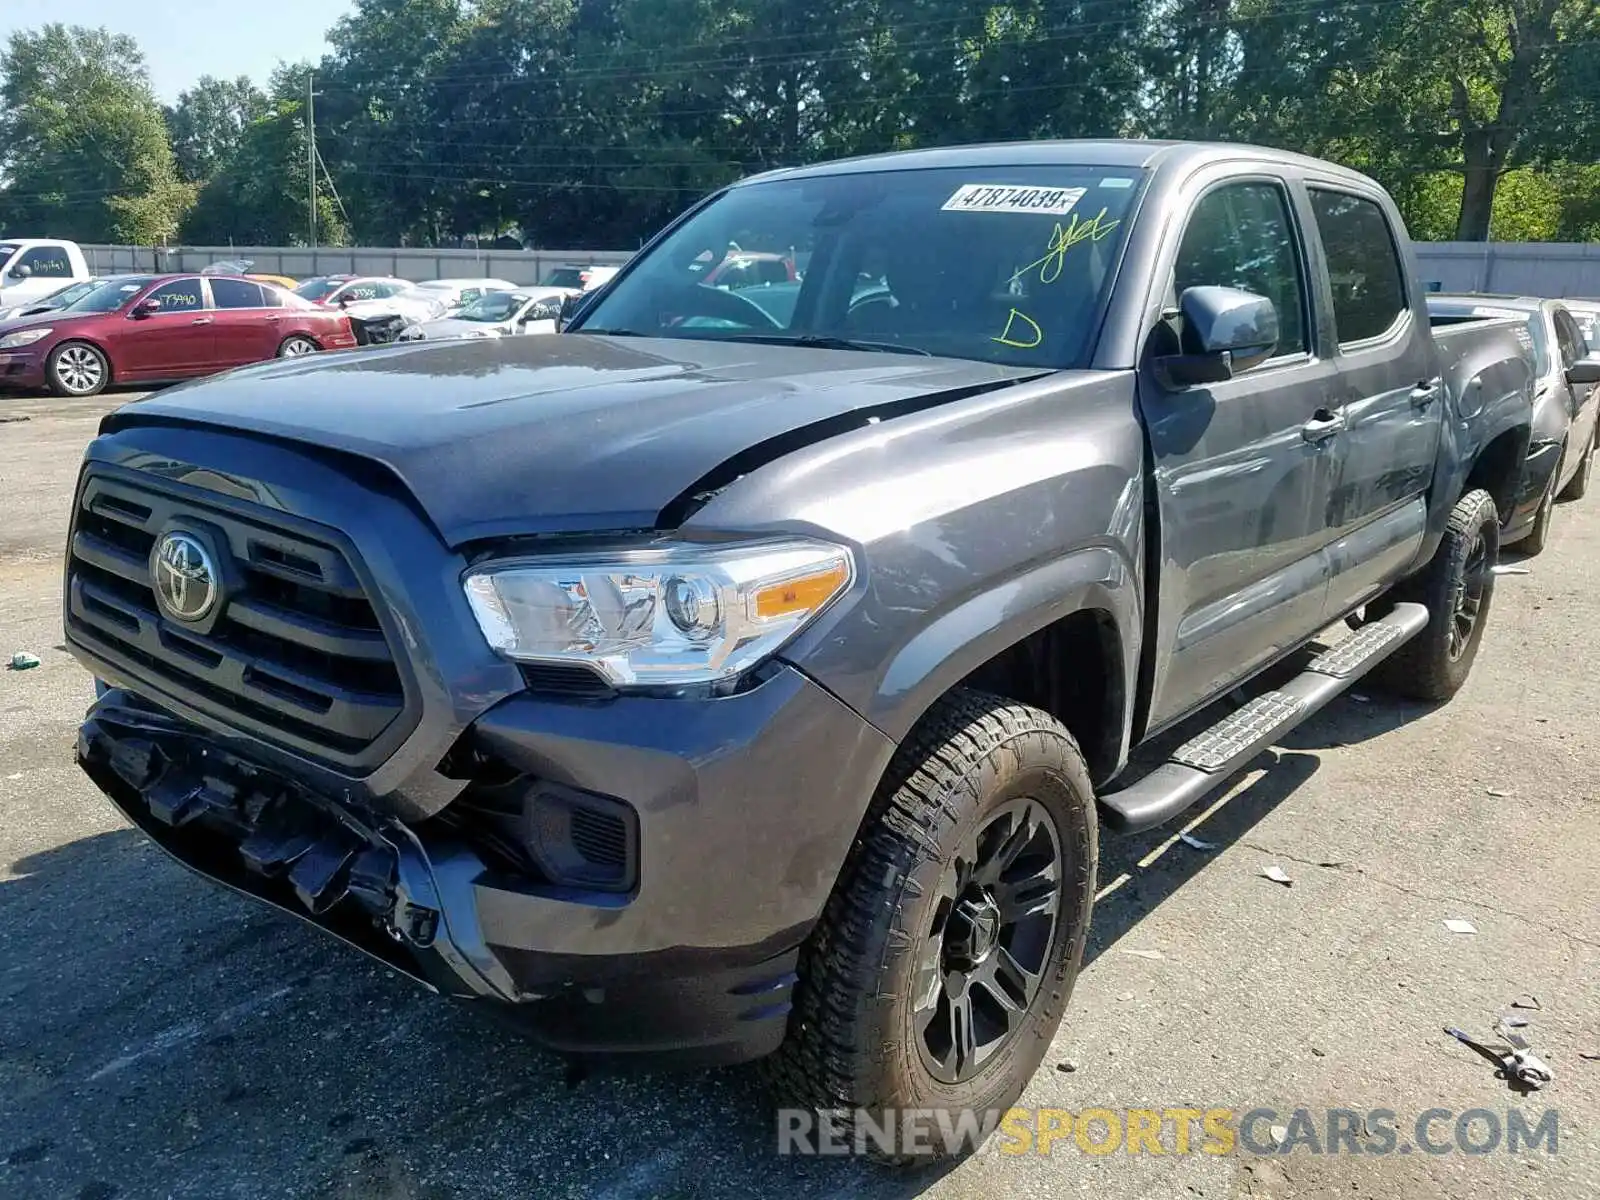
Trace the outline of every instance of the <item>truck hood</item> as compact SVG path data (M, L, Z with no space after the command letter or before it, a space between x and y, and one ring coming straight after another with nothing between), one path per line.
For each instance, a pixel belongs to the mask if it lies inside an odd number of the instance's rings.
M874 417L883 418L998 389L1045 371L941 358L724 342L566 334L391 345L387 348L280 360L172 388L123 407L106 419L104 432L139 424L194 423L259 434L378 461L405 483L449 545L520 534L652 528L676 500L725 483L794 449Z

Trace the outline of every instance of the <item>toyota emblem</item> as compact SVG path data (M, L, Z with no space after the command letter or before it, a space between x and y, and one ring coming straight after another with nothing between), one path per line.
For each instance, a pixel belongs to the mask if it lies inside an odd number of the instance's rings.
M158 541L153 560L154 592L163 612L181 621L194 622L202 619L215 607L219 592L219 580L216 566L204 544L190 534L175 531L166 534Z

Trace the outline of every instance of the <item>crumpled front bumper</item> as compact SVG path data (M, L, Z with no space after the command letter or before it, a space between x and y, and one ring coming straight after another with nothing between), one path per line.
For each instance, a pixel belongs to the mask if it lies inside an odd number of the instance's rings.
M484 714L472 736L521 769L626 799L639 808L641 877L631 893L607 895L560 887L509 871L451 810L413 823L348 796L333 797L243 757L199 729L120 687L104 688L79 732L78 763L121 812L179 862L212 881L300 918L441 994L483 1001L553 1049L581 1057L637 1057L695 1066L746 1061L773 1051L784 1037L800 944L825 899L856 822L842 784L866 787L890 745L839 702L787 669L745 696L704 703L689 700L569 706L519 695ZM819 766L842 791L823 802L808 771L773 774L773 756L792 754L796 740L818 743ZM828 770L821 745L837 754Z

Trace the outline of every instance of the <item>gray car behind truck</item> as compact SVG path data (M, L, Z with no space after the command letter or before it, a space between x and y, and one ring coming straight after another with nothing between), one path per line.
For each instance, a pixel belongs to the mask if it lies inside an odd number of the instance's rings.
M1316 160L1236 146L1073 141L950 149L848 161L757 177L711 195L666 229L554 337L399 347L252 367L131 404L106 417L78 482L65 578L66 639L102 683L77 743L80 764L131 821L198 873L305 919L444 994L489 1002L566 1056L724 1063L765 1057L788 1103L858 1113L1006 1109L1040 1063L1071 996L1091 915L1100 829L1141 830L1174 818L1369 670L1407 695L1445 700L1466 680L1489 616L1502 516L1517 496L1530 437L1532 365L1511 321L1433 331L1396 208L1369 179ZM1135 780L1124 776L1131 749L1306 648L1343 617L1356 628ZM775 310L702 282L731 245L798 253L808 264L795 303Z

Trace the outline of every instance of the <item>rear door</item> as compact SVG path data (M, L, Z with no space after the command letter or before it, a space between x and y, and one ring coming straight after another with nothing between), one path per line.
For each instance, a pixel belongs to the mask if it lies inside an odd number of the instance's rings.
M113 369L118 377L133 375L146 378L173 378L202 371L215 359L214 315L209 307L202 277L194 276L165 281L147 292L140 303L152 299L160 301L160 309L145 316L125 316L113 349Z
M1157 278L1167 280L1167 316L1153 334L1140 382L1141 403L1150 439L1158 504L1161 561L1150 726L1164 726L1312 635L1321 626L1325 603L1325 512L1335 473L1336 424L1330 411L1335 371L1318 355L1305 242L1288 183L1283 177L1218 171L1195 182L1181 240L1168 250ZM1152 358L1183 345L1176 301L1185 289L1203 284L1242 288L1273 300L1281 335L1275 357L1222 383L1165 390L1156 378Z
M221 369L259 361L275 356L278 340L278 305L268 303L268 289L249 279L219 276L208 277L215 314L215 365Z
M1325 336L1335 348L1337 405L1341 419L1340 472L1326 518L1338 535L1330 554L1329 617L1341 616L1373 596L1412 562L1423 544L1428 516L1427 492L1433 480L1445 414L1445 390L1438 369L1425 303L1407 279L1400 250L1402 234L1397 217L1381 194L1346 182L1307 181L1307 197L1324 270L1318 273L1327 291Z

